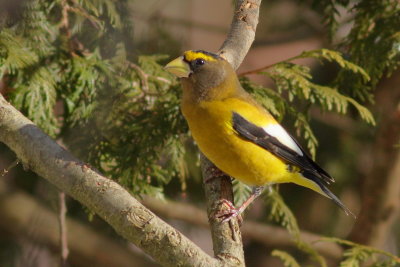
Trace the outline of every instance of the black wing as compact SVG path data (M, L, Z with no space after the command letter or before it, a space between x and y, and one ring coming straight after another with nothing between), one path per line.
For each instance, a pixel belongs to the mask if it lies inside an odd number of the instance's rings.
M302 152L302 156L292 149L283 144L275 137L269 134L262 128L248 121L236 112L233 112L232 123L233 121L233 129L244 139L252 142L267 150L278 157L291 164L300 168L304 176L312 180L319 177L324 182L328 184L335 181L329 174L320 167L310 158L296 141L294 138L292 138Z

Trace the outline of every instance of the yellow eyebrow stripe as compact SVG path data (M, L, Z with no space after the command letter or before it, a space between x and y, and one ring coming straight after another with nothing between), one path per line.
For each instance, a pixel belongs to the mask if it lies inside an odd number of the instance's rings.
M209 55L205 54L201 52L192 51L190 50L191 51L187 51L184 53L184 57L188 62L195 60L199 58L201 58L207 61L215 61L217 60L213 57Z

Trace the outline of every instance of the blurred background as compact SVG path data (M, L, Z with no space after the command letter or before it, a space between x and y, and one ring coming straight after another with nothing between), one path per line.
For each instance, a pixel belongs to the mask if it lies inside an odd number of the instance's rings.
M362 243L398 255L400 242L399 204L400 196L400 74L394 67L390 76L382 75L368 91L368 97L353 97L371 110L377 123L375 127L362 121L352 107L346 115L326 111L313 104L307 104L307 116L318 143L315 160L337 180L330 188L359 218L347 216L327 199L306 189L290 184L281 185L278 189L308 241L324 236L336 237ZM117 43L124 44L124 58L136 63L142 55L169 55L158 61L159 66L189 49L200 49L217 53L225 38L231 23L234 6L231 0L166 0L128 1L97 1L97 14L83 1L45 1L48 5L44 9L35 0L26 8L26 1L0 1L1 31L11 30L17 35L29 29L20 25L28 13L35 14L37 8L48 22L52 50L62 49L53 57L64 64L61 69L73 72L69 67L70 58L96 56L100 60L108 60L105 68L112 64L116 74L124 72L126 67L119 68ZM59 191L49 183L15 162L15 155L2 143L0 149L0 168L6 170L0 178L0 266L59 266ZM270 65L298 55L304 51L322 48L336 49L351 32L356 14L351 8L360 1L350 2L346 7L336 6L337 28L331 39L325 26L326 14L318 9L313 1L271 0L262 2L255 43L237 73L242 73ZM212 244L205 213L205 203L196 148L180 117L176 125L183 125L177 133L184 149L180 170L163 173L157 170L137 179L153 185L148 191L133 188L133 193L142 198L144 204L212 255ZM128 137L121 141L124 129L117 130L98 125L107 112L112 113L118 102L111 104L103 99L115 99L110 90L105 94L100 91L89 101L95 101L100 96L103 102L90 110L104 109L87 116L85 122L78 122L84 117L64 103L63 97L70 99L62 79L56 78L57 96L52 110L56 115L56 128L52 136L82 159L86 160L130 189L136 182L128 182L120 174L125 172L124 165L140 164L132 161L122 161L122 167L101 162L99 155L105 155L97 135L87 129L105 132L101 138L109 140L106 148L111 150L113 145L121 145L115 151L122 158L129 154L147 156L139 150L130 149L130 139L145 145L152 142L155 134L139 140ZM158 266L149 257L117 235L112 228L77 202L67 197L68 266ZM264 198L259 198L244 215L243 237L247 266L283 266L281 260L271 256L271 250L278 249L287 251L303 264L318 265L296 247L287 231L270 219ZM301 59L294 62L311 68L314 83L329 84L341 69L334 63L322 64L314 59ZM32 70L18 66L14 70L2 71L0 92L18 105L18 80ZM114 84L100 70L97 79L109 87L124 86L130 90L143 86L141 72L133 72ZM342 257L343 247L326 242L313 244L331 266L336 266ZM62 3L88 12L79 19L72 9L68 24L62 26ZM248 76L251 81L278 92L274 81L266 75L253 74ZM159 82L167 78L168 85L155 85L154 90L161 95L168 94L157 90L172 85L179 96L179 84L164 73L157 76ZM155 115L149 126L172 127L168 118ZM297 132L293 118L281 115L283 125L295 136ZM111 8L106 2L116 3L116 11L123 26L119 28L113 24ZM166 162L166 155L161 152L150 156L161 166ZM170 180L154 182L150 176L159 176L170 175ZM141 116L131 112L132 117L121 121L125 124ZM20 103L20 108L30 117L29 108ZM271 240L263 240L258 233L269 234ZM72 42L66 41L61 37L65 31ZM104 67L95 61L92 67L99 69ZM295 102L300 110L304 110L305 104ZM160 107L176 100L168 98ZM307 141L299 137L299 141L306 146ZM137 175L131 170L126 177ZM90 152L92 148L99 149L99 153ZM146 65L138 65L147 73ZM39 63L51 65L52 60ZM101 31L97 26L92 28L99 20ZM81 65L83 71L91 65ZM257 223L246 227L246 222ZM113 156L114 163L121 159ZM352 88L346 88L350 96ZM72 120L70 114L78 114ZM178 112L176 104L172 109Z

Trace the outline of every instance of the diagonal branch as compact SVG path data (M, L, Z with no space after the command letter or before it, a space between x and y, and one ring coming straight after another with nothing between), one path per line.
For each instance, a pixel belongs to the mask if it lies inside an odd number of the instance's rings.
M146 208L117 183L103 176L91 167L75 158L44 133L10 104L0 94L0 141L7 145L10 149L14 151L23 164L39 175L43 177L96 213L107 222L122 236L138 246L164 266L176 266L180 265L191 266L219 266L219 262L208 255L192 242L175 229L163 221Z

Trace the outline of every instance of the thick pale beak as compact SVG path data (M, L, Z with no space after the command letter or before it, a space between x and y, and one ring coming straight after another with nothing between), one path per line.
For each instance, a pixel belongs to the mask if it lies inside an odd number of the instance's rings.
M190 77L188 76L191 74L191 70L189 64L183 60L183 56L181 56L168 63L164 68L171 73L175 75L180 78Z

